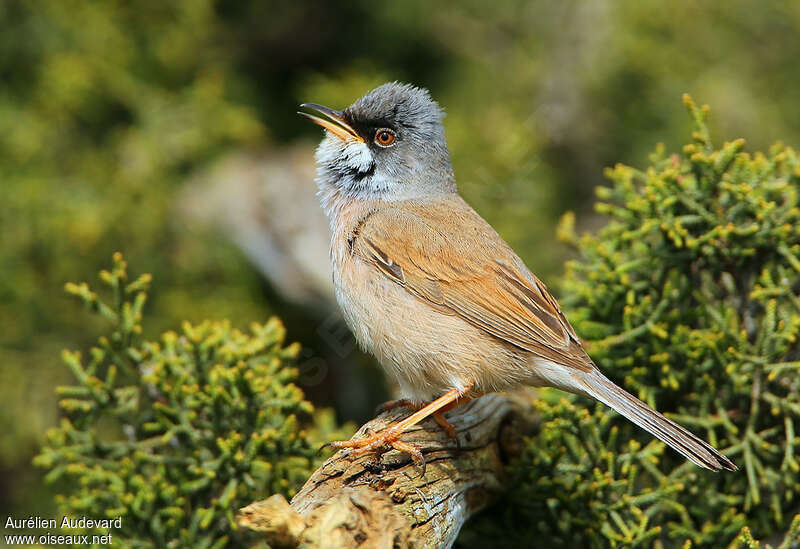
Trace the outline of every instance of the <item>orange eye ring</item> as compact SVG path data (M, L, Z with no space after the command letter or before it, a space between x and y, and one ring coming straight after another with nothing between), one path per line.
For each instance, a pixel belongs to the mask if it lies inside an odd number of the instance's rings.
M374 142L378 145L382 147L387 147L391 146L395 143L396 139L396 134L391 130L387 128L381 128L376 131L374 139Z

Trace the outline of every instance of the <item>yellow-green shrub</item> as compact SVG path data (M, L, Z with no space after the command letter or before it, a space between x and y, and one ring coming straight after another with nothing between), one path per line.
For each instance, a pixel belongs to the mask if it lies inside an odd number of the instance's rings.
M141 318L150 279L146 274L128 283L125 261L117 254L112 271L101 272L103 283L111 289L112 298L109 304L86 285L67 284L68 292L81 298L90 309L110 320L113 329L84 357L78 352L64 352L64 361L76 379L76 384L57 388L64 417L59 426L51 429L36 464L48 470L47 481L61 481L58 502L65 514L95 518L122 518L122 527L111 532L116 544L126 547L216 547L241 545L246 537L233 523L236 509L272 493L292 494L308 477L318 461L316 449L323 440L335 437L331 413L316 411L293 382L298 372L290 366L300 347L296 344L284 346L284 328L275 317L264 324L252 324L249 333L233 329L228 322L184 323L180 331L164 333L158 341L141 341Z

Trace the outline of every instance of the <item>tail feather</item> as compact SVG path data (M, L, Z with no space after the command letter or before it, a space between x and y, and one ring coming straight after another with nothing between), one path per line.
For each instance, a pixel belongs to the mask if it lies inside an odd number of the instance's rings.
M617 386L599 372L595 370L588 375L592 378L581 385L586 393L608 406L654 436L697 465L715 471L723 470L736 471L737 467L733 462L705 441L650 407L642 401Z

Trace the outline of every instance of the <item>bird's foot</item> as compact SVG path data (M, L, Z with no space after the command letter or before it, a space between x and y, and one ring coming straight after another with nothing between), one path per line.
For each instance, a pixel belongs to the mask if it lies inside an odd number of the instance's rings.
M377 433L372 433L365 437L356 440L336 441L326 443L322 448L329 447L335 449L343 449L348 450L348 454L355 457L359 457L370 452L376 452L381 453L390 447L402 452L409 454L415 464L422 469L422 474L425 475L426 465L422 451L414 445L399 440L399 436L403 432L395 425Z
M403 452L410 454L415 464L421 467L423 476L425 472L425 461L421 450L417 447L399 440L399 436L410 427L432 415L450 436L457 439L455 429L441 414L468 400L461 397L472 388L468 387L464 389L454 388L435 400L418 408L411 415L395 424L377 433L372 433L363 438L356 440L330 442L323 447L327 446L336 449L348 449L357 456L371 451L380 450L386 447L391 447ZM411 404L413 408L417 408L416 404L401 401L395 407Z

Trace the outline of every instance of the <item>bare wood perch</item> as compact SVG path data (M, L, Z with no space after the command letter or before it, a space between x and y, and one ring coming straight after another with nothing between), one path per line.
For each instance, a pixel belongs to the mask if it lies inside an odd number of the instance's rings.
M391 449L379 457L372 453L355 459L342 450L330 458L315 472L289 504L279 494L243 508L238 517L239 525L262 533L272 547L297 547L301 546L329 548L367 547L394 548L438 548L451 546L465 521L473 514L487 505L504 487L504 464L520 451L520 430L530 427L530 407L523 404L521 398L494 394L482 397L450 412L448 418L459 432L460 448L432 420L408 430L402 439L423 449L427 465L424 477L406 454ZM409 411L393 410L382 414L364 425L354 437L362 437L370 431L378 431L403 418Z

